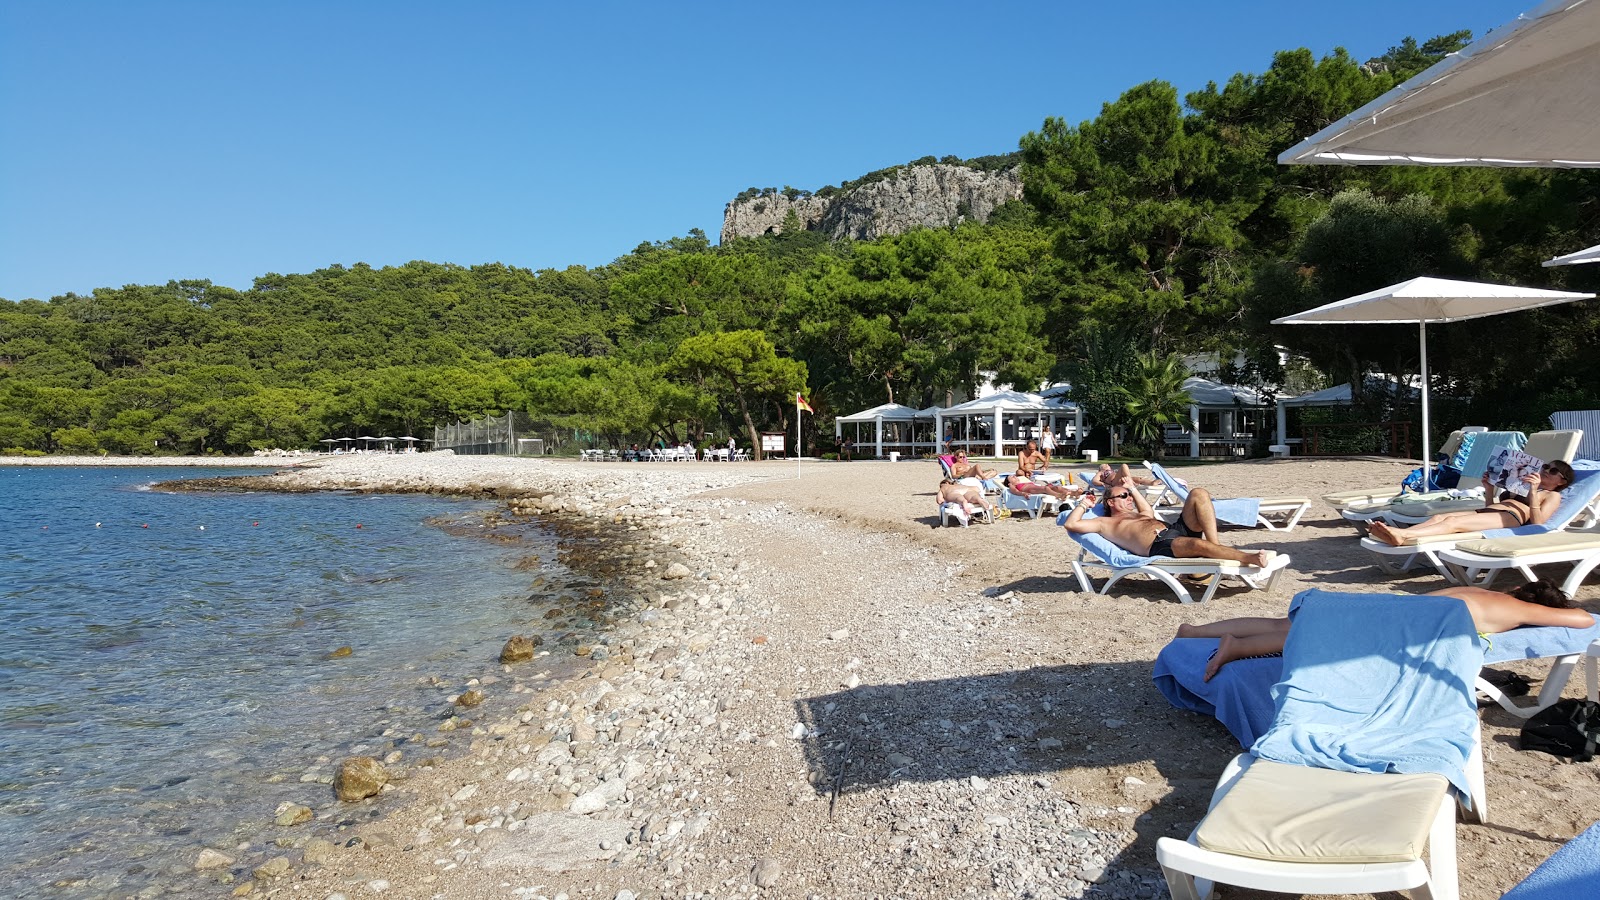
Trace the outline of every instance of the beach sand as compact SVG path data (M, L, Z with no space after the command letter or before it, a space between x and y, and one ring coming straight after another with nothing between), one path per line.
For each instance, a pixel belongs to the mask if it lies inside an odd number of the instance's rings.
M276 847L218 847L237 863L200 874L266 895L444 897L733 897L1166 896L1153 851L1156 837L1186 835L1203 813L1216 775L1240 747L1215 720L1171 709L1150 683L1151 661L1181 623L1284 614L1290 596L1306 587L1417 593L1445 586L1435 574L1384 579L1359 548L1354 532L1319 501L1293 533L1228 529L1224 543L1290 553L1293 563L1270 594L1223 587L1210 604L1180 604L1161 586L1137 581L1112 598L1079 593L1068 568L1076 548L1050 519L1009 518L991 526L939 529L932 498L937 469L932 463L602 464L420 454L326 458L256 483L280 489L432 490L477 496L540 497L552 516L577 516L654 535L659 554L618 586L644 595L651 609L607 638L591 671L570 684L542 678L540 660L506 667L485 660L486 691L525 694L518 717L474 724L468 753L423 767L405 737L392 742L401 809L381 819L307 788L315 822L287 828ZM1462 897L1497 897L1593 820L1600 805L1599 769L1515 749L1520 720L1492 706L1482 711L1491 824L1458 826ZM1411 465L1372 458L1240 462L1178 471L1217 496L1302 496L1398 482ZM1591 583L1579 595L1586 609L1600 611L1600 589ZM1507 667L1539 680L1549 666L1526 662ZM276 857L283 874L251 876L251 868ZM539 623L507 623L506 634L534 632ZM1581 696L1583 678L1574 676L1566 695Z

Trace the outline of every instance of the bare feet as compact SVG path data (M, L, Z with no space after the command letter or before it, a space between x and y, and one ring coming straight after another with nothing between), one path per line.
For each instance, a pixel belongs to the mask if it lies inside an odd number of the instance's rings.
M1259 568L1266 568L1272 555L1272 551L1264 550L1259 550L1254 553L1254 557L1251 564Z
M1402 542L1400 536L1385 522L1374 520L1368 524L1368 530L1370 535L1392 546L1400 546Z
M1233 645L1235 639L1232 635L1224 634L1219 640L1219 645L1217 650L1208 661L1205 669L1203 681L1209 682L1220 671L1221 667L1237 658Z

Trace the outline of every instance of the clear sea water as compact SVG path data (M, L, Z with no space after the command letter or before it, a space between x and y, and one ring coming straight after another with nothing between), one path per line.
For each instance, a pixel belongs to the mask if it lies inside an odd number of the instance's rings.
M397 745L394 735L435 735L447 695L487 671L505 638L544 610L539 598L562 582L555 537L535 529L499 541L473 536L487 532L482 518L491 505L416 496L186 493L149 491L149 484L182 478L243 473L143 468L0 468L0 896L131 897L217 895L191 865L202 845L227 850L242 866L287 832L270 824L281 800L328 807L328 785L300 779L359 748L380 756ZM400 737L398 746L413 757L423 750ZM532 553L544 562L513 568ZM339 647L353 648L347 657L329 658Z

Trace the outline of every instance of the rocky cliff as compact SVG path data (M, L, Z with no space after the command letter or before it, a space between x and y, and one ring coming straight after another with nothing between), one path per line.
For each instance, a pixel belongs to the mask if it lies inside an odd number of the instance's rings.
M826 196L768 192L727 203L720 240L780 233L791 210L804 229L827 233L831 238L869 240L885 235L898 234L916 227L943 227L966 220L985 222L997 206L1021 197L1022 183L1018 169L990 172L946 163L895 168L882 177Z

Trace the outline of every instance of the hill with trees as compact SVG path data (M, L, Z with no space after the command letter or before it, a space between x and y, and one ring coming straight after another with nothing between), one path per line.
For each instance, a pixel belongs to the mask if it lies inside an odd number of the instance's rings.
M701 233L643 244L604 267L533 271L502 265L333 266L306 274L265 274L243 291L192 280L0 303L0 449L16 452L243 452L262 447L309 447L326 435L426 433L433 424L518 409L554 429L587 433L603 444L792 428L793 391L805 389L820 419L890 400L920 407L975 387L981 370L1020 385L1067 377L1101 422L1130 424L1161 402L1114 390L1131 383L1162 383L1171 354L1213 351L1250 361L1229 375L1273 390L1285 381L1274 346L1302 353L1333 384L1372 370L1404 375L1417 370L1415 333L1399 327L1275 328L1271 318L1422 274L1596 291L1600 267L1540 268L1539 261L1600 239L1600 172L1392 167L1278 167L1275 155L1466 43L1460 32L1419 44L1409 39L1364 65L1340 50L1319 59L1306 49L1279 52L1261 74L1239 74L1184 96L1162 81L1135 85L1081 124L1049 117L1018 146L1023 194L988 217L861 241L837 241L802 228L714 245ZM1463 399L1438 415L1532 429L1553 409L1600 407L1600 363L1594 354L1600 308L1589 302L1430 329L1430 363L1440 391ZM1364 397L1377 414L1388 399Z

